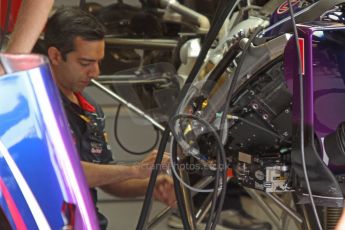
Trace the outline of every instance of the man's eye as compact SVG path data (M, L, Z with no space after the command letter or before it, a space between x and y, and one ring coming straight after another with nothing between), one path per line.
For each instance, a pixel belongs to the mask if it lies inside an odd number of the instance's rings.
M83 63L81 62L80 64L81 66L86 67L90 65L90 63Z

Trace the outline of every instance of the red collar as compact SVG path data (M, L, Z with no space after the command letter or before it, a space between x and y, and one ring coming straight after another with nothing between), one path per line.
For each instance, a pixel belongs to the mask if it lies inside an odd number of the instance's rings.
M96 111L95 107L86 100L84 96L80 93L75 93L76 98L77 97L80 107L84 110L88 112L92 112L92 113L96 112Z

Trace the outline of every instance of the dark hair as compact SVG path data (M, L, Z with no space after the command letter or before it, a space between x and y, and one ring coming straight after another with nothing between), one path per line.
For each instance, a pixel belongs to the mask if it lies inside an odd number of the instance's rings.
M57 10L49 19L46 26L46 30L44 38L45 44L47 49L52 46L57 48L61 53L65 60L67 54L68 53L74 50L74 39L79 36L85 40L91 41L104 39L105 33L105 29L103 25L92 15L78 8L72 7L62 7Z

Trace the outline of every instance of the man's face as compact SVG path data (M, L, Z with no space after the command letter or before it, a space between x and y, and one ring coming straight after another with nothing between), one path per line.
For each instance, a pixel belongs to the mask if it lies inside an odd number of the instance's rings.
M76 92L80 92L89 84L91 79L97 78L100 74L99 63L104 57L104 50L105 44L104 40L88 41L84 40L80 37L76 37L74 40L74 50L66 55L66 60L60 59L55 66L54 62L53 65L54 75L56 81L60 88L62 87L64 90Z

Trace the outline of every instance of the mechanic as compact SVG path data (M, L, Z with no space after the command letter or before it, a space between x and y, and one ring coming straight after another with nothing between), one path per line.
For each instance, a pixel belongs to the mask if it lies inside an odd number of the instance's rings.
M91 15L77 8L65 7L57 10L53 16L48 20L44 39L54 79L60 91L72 134L81 159L81 162L95 205L97 201L97 195L96 186L110 194L122 197L130 197L141 196L145 194L149 178L156 155L156 151L151 152L147 158L135 165L124 165L108 164L113 160L111 151L106 139L104 128L105 117L100 107L88 96L83 93L84 88L89 84L91 79L97 78L100 72L99 65L104 56L105 43L104 38L104 27ZM175 203L175 198L172 180L169 176L163 174L158 177L155 185L154 198L172 207ZM107 223L106 217L96 210L100 223L101 229L106 229ZM169 160L166 155L163 160L163 164L168 164Z

